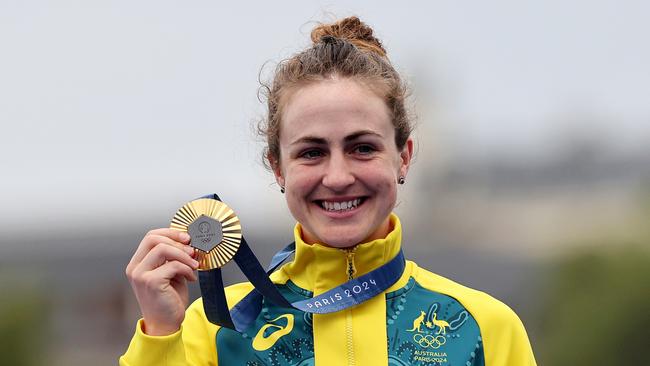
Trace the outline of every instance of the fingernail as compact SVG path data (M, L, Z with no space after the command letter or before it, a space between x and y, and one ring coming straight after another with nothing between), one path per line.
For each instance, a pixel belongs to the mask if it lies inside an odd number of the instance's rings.
M194 259L192 263L193 263L195 268L197 268L199 264L199 262L195 260Z
M189 234L185 233L186 232L181 232L179 235L180 240L184 242L191 240Z
M192 247L188 246L184 246L183 248L189 255L193 255L194 253L194 249Z

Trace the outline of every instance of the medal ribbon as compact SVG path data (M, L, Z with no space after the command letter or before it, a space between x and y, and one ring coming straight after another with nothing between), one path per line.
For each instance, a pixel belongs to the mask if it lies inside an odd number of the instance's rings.
M242 241L234 259L239 267L254 287L250 292L229 311L226 299L222 277L220 268L199 271L199 279L203 300L204 310L209 321L215 324L242 332L248 328L255 320L261 311L263 297L279 306L296 308L304 312L321 314L336 312L359 304L383 292L396 282L401 276L405 267L405 261L402 250L390 261L368 273L311 298L291 303L283 296L272 282L268 276L295 252L295 241L274 255L267 270L265 271L242 236ZM201 197L220 200L216 194Z

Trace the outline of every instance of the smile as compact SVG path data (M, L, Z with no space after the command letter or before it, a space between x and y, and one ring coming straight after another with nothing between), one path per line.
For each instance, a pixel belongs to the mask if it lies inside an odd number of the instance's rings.
M327 201L325 200L317 201L324 210L332 212L348 211L352 210L356 208L365 201L365 198L357 198L352 200L342 201Z

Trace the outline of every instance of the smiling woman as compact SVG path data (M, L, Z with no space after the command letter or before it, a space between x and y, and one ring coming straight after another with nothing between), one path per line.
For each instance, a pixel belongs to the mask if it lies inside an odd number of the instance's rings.
M319 25L312 32L313 46L280 63L267 90L268 117L261 129L269 142L265 156L297 222L294 231L296 246L295 258L270 276L282 295L292 304L305 303L305 307L286 308L264 299L261 311L248 328L238 332L208 322L201 298L188 307L187 281L196 280L197 263L186 245L190 238L170 229L153 230L145 236L126 269L143 315L121 365L410 365L527 366L536 365L526 333L517 315L504 304L486 294L465 287L423 269L403 258L400 219L392 213L397 197L397 186L405 182L413 154L411 128L405 108L405 87L370 28L354 16L335 23ZM254 290L249 282L227 287L226 295L230 308Z
M395 144L395 133L390 113L382 97L358 82L348 78L333 75L329 78L305 86L287 98L280 130L280 159L270 158L278 184L286 189L288 208L301 225L303 240L310 244L319 243L338 248L352 247L357 244L385 237L390 230L389 215L396 203L398 177L406 177L413 150L412 140L408 139L404 148L400 152Z

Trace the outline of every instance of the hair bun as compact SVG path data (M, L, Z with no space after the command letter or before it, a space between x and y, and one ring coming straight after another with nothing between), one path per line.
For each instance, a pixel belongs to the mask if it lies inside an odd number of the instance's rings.
M332 37L335 38L346 40L363 50L373 52L383 57L387 55L386 51L379 40L373 34L373 30L356 16L352 16L340 20L334 23L328 24L321 24L315 27L311 33L311 39L314 44L323 43L332 43Z

